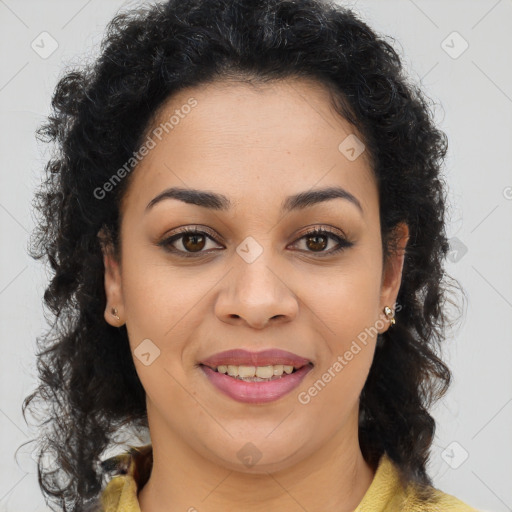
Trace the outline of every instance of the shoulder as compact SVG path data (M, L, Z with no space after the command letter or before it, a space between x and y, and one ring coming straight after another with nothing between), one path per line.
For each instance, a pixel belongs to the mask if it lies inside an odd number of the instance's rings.
M479 511L455 497L431 486L420 486L410 482L405 489L400 482L399 469L387 454L382 455L372 482L355 512L479 512Z
M406 490L403 511L406 512L416 512L420 511L437 512L479 512L478 510L454 496L432 487L429 488L429 496L426 500L415 486L411 486Z

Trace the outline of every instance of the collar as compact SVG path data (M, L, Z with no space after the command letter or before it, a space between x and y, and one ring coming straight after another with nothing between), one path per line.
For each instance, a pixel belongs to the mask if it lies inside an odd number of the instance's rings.
M101 509L99 512L140 512L137 495L148 480L150 475L153 461L152 446L150 443L139 447L129 445L129 451L112 457L102 462L102 466L107 473L114 473L114 475L108 483L100 497Z

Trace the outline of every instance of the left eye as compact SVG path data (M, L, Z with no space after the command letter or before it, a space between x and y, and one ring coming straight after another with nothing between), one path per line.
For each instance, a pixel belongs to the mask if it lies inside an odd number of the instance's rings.
M158 245L163 247L166 251L177 254L184 257L194 257L208 252L203 250L209 240L216 242L213 236L203 231L197 230L186 229L159 242ZM353 243L339 235L324 229L316 229L308 232L299 238L295 244L299 241L304 241L308 249L314 249L305 252L322 253L321 255L331 255L340 251L353 245ZM337 246L329 251L324 251L328 245L329 240L337 242ZM182 246L185 250L177 249L174 244L180 241Z
M312 251L305 251L308 252L320 252L326 255L332 255L352 245L347 239L341 236L324 229L317 229L307 233L297 240L299 241L304 240L306 246L310 249L315 249ZM324 251L328 244L329 240L337 242L334 249L328 251Z

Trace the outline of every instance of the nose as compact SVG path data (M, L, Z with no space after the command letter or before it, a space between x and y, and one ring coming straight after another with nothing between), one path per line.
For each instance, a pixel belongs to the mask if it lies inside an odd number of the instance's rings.
M298 300L291 288L293 284L290 277L269 267L266 261L257 261L250 264L243 262L239 263L229 274L224 282L224 287L219 294L215 306L215 313L221 321L235 325L245 324L255 329L263 329L271 322L287 323L293 320L298 315Z

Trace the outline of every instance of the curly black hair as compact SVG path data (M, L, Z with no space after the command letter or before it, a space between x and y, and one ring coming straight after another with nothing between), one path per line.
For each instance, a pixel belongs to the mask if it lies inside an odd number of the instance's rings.
M129 174L108 192L108 199L98 200L98 191L137 151L164 101L182 88L222 80L241 80L252 83L291 78L311 78L329 89L335 110L362 134L378 185L384 261L396 247L395 227L405 221L410 232L399 293L396 325L379 336L373 362L360 398L359 439L364 458L374 468L384 451L398 465L403 482L414 481L426 487L432 483L425 469L436 426L428 409L447 391L452 374L439 355L450 320L444 303L458 304L447 296L455 281L442 268L450 246L445 232L446 194L441 168L447 149L447 136L435 126L432 101L406 76L399 56L386 37L378 35L349 9L321 0L171 0L164 3L147 4L116 15L109 24L96 61L66 70L58 82L52 98L52 112L36 132L40 140L53 143L55 149L45 167L45 176L33 202L40 219L31 239L30 254L35 259L47 258L53 273L43 299L53 318L46 333L38 339L37 367L40 384L23 402L23 414L38 403L45 410L38 440L38 480L43 493L63 510L79 511L99 494L105 481L99 462L103 451L114 446L116 433L123 427L147 429L145 393L135 369L125 327L116 328L103 321L106 304L101 240L96 236L103 229L118 254L120 205L134 173ZM43 454L55 464L52 468L42 467Z

